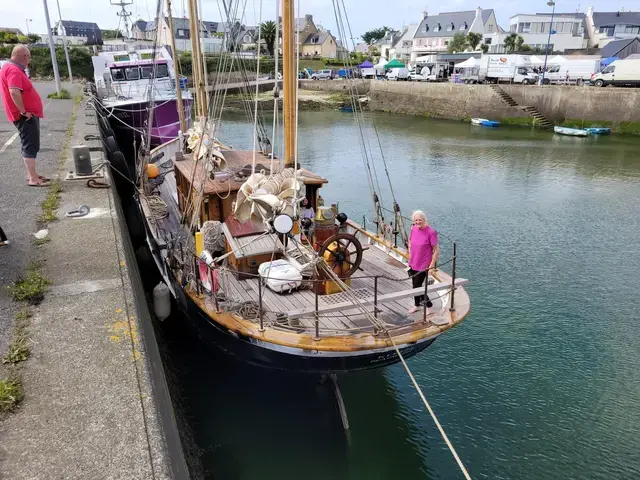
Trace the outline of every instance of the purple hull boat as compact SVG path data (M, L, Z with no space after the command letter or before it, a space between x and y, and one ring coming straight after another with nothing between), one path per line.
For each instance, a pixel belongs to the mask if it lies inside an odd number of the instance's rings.
M177 107L176 99L156 101L156 104L153 116L151 132L151 148L158 146L171 140L177 137L180 129L180 124ZM146 133L148 113L147 102L141 102L121 105L113 109L113 116L118 119L112 119L111 124L113 129L120 131L124 130L130 133L132 130ZM188 127L191 127L191 114L193 102L192 99L184 99L183 104Z

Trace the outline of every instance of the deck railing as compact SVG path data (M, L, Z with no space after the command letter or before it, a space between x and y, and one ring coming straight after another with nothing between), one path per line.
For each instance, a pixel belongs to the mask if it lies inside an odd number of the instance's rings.
M360 275L349 277L351 281L368 281L373 288L373 299L367 299L362 303L374 306L371 314L376 321L361 327L330 328L322 325L323 312L319 305L321 296L315 283L324 282L331 279L303 279L304 288L314 286L314 310L305 310L305 315L299 314L294 318L313 318L313 327L291 323L292 318L287 317L286 310L278 312L265 309L265 286L260 274L240 273L225 267L211 267L193 254L192 267L195 274L192 278L195 283L195 289L198 295L212 298L216 312L227 311L237 313L244 308L242 317L257 322L262 333L267 327L299 332L307 331L317 340L321 339L323 334L330 336L370 332L377 336L380 332L380 293L379 284L382 279L394 282L408 282L410 278L398 278L385 275ZM438 265L433 269L452 264L451 285L441 287L443 294L438 296L442 302L441 313L448 309L450 313L455 311L456 272L457 262L457 243L452 241L453 255L446 261ZM233 295L228 294L229 287L226 275L234 275L238 281L249 278L257 279L257 298L240 302L236 301ZM403 323L399 325L384 323L384 330L391 332L409 327L416 322ZM199 273L200 265L206 265L209 288L204 285ZM437 280L437 276L427 276L424 286L424 295L428 296L428 288ZM365 315L363 311L352 315L333 315L325 318L346 318ZM424 303L421 324L425 326L428 322L426 301ZM363 234L375 240L375 235L360 228L357 232ZM214 278L216 274L221 283L217 292L214 286ZM364 307L353 301L353 306L344 309L355 309ZM274 280L290 281L290 279L281 279L269 277ZM390 244L383 248L393 248ZM250 311L251 315L245 313Z

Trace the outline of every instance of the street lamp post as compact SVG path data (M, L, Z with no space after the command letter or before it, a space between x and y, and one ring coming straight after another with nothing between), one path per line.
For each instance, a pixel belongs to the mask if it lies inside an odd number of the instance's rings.
M26 27L27 35L31 34L30 33L29 26L29 22L32 22L33 20L34 19L26 18L25 17Z
M541 85L544 85L544 81L546 72L547 60L549 50L550 40L553 28L553 21L555 10L555 1L549 0L547 3L548 6L552 6L552 11L549 29L548 39L547 44L545 50L545 58L542 75L541 81Z

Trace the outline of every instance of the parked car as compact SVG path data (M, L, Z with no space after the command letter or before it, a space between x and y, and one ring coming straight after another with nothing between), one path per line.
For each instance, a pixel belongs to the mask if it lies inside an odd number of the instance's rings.
M391 80L396 81L401 80L405 80L405 81L409 79L409 72L407 68L392 68L386 75L387 80Z
M335 72L331 69L325 69L323 70L319 70L313 73L311 77L314 80L330 80L335 78Z

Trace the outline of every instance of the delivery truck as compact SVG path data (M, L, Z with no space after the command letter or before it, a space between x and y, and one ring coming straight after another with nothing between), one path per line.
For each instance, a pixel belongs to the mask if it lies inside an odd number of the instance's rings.
M516 83L525 85L530 84L537 84L539 76L534 72L528 56L522 55L483 55L480 60L480 66L478 76L478 82L497 83L503 82Z

